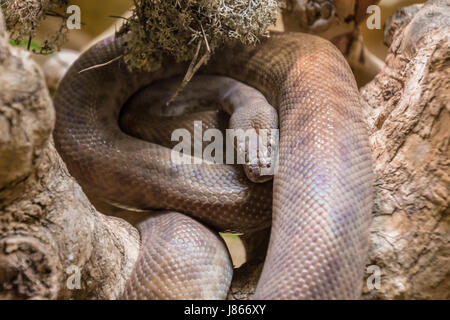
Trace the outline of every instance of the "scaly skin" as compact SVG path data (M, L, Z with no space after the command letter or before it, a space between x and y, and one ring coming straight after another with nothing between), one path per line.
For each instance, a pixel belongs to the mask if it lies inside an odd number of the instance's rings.
M195 75L185 89L181 91L168 108L166 104L177 91L182 81L182 76L159 81L154 85L142 88L128 100L122 110L119 121L121 129L126 133L141 139L171 148L175 147L180 141L170 141L173 132L180 128L187 130L191 137L191 146L194 147L194 137L199 134L208 135L207 129L220 129L223 144L227 146L227 129L233 129L236 136L229 144L233 154L233 147L240 151L238 164L243 164L245 175L253 182L262 183L272 179L276 150L277 138L271 136L271 130L279 129L277 110L269 104L263 95L257 90L231 78L221 76ZM211 143L211 138L205 138L202 151L209 157L210 153L208 147ZM222 149L223 157L216 155L224 163L229 163L226 158L228 151ZM202 132L194 130L195 121L202 124ZM246 138L253 133L253 139L249 145ZM228 121L225 112L232 115ZM264 136L258 136L262 132ZM261 128L267 132L260 131Z
M253 184L246 179L242 169L235 166L215 165L176 165L171 162L169 149L130 137L121 132L118 125L119 112L126 100L141 87L161 79L184 73L186 66L175 64L168 60L161 70L152 74L127 72L122 61L78 74L79 70L109 61L121 54L121 40L109 39L98 44L87 52L75 63L61 83L55 98L57 118L54 136L56 144L70 171L87 190L104 199L121 205L142 208L161 208L179 211L190 215L218 230L228 229L245 231L264 228L268 224L271 208L273 212L271 236L268 253L255 295L256 299L353 299L360 295L365 261L367 255L373 181L368 136L361 115L358 90L349 66L338 50L327 41L311 35L290 33L274 35L254 48L237 45L226 48L215 56L203 72L228 76L243 82L259 90L278 111L280 126L279 168L274 177L272 198L271 183ZM146 288L134 283L134 289L145 292ZM146 263L144 254L138 263Z

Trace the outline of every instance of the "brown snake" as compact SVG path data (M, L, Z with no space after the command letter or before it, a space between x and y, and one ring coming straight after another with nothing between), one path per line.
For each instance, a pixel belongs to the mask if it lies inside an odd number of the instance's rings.
M128 207L147 209L165 209L186 213L216 230L255 230L268 226L272 210L272 231L267 256L254 299L356 299L360 294L368 244L368 230L371 214L373 181L368 136L361 114L358 90L350 68L341 53L329 42L315 36L297 33L275 34L255 47L248 47L237 44L225 48L215 55L203 72L231 77L258 89L278 111L280 126L279 167L272 184L268 182L259 184L250 183L240 167L227 165L177 165L170 161L170 149L131 137L120 130L118 122L121 107L138 89L160 80L182 74L187 66L167 60L160 71L149 73L128 72L122 60L80 73L83 69L110 61L122 54L122 40L110 38L97 44L83 55L71 68L61 83L55 97L57 118L54 136L56 145L71 172L86 190L108 201ZM172 253L166 255L160 243L156 248L143 248L125 294L127 298L191 298L223 297L230 277L230 267L224 266L228 257L217 252L221 242L212 236L207 242L200 237L206 228L188 217L175 213L157 215L154 222L146 222L140 226L143 242L151 247L158 231L170 244ZM218 295L198 294L201 289L186 295L181 289L204 286ZM220 273L220 283L214 286L204 279L192 286L193 279L200 279L199 274L205 274L208 280ZM185 257L175 257L189 239L198 246L193 250L184 250ZM184 260L193 262L185 272L182 268ZM202 248L210 253L209 262L204 259ZM191 233L181 235L184 224ZM175 223L177 214L184 220Z

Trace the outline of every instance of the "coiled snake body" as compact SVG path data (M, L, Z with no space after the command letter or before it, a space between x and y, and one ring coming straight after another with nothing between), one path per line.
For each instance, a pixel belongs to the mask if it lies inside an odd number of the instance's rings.
M122 54L122 40L110 38L94 46L73 65L61 83L55 98L57 120L54 136L56 145L71 172L86 190L108 201L124 206L145 209L167 209L185 213L215 229L246 231L259 229L269 225L272 210L272 228L268 253L255 295L256 299L306 299L357 298L360 293L365 260L367 255L373 181L368 137L361 114L358 90L350 68L340 52L327 41L307 34L275 34L255 47L234 44L215 55L203 72L231 77L258 89L278 111L280 126L279 166L272 183L250 183L239 167L227 165L175 164L170 160L170 149L131 137L120 130L118 123L120 111L125 102L139 89L160 80L182 74L187 65L173 63L168 58L161 70L151 73L128 72L122 60L98 68L79 73L83 69L110 61ZM156 248L143 249L125 294L129 298L192 298L225 297L231 273L228 256L218 253L222 245L215 235L201 238L206 228L186 216L176 213L156 214L160 228L149 222L141 225L143 243ZM174 251L162 253L163 247L153 239L158 233L167 240ZM187 237L198 246L194 250L183 250ZM210 282L218 273L221 280L216 285ZM185 296L183 288L198 288L192 291ZM175 256L182 251L185 256L179 260ZM184 271L183 264L191 261L189 268ZM181 236L184 227L189 234ZM203 247L209 255L199 252ZM205 269L209 261L213 267Z

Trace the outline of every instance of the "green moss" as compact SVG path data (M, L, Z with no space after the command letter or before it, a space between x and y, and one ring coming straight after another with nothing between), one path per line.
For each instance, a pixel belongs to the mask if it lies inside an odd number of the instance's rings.
M130 33L130 39L126 45L124 59L131 69L142 69L150 71L158 69L161 65L163 55L173 56L177 62L193 60L200 41L202 44L202 55L209 50L213 52L222 43L236 40L246 44L251 44L257 42L259 38L268 34L267 30L269 26L275 22L278 9L278 0L135 0L135 8L132 15L127 21L118 34Z
M16 41L11 39L9 42L10 42L10 45L15 46L17 46L25 48L29 48L36 51L40 51L42 47L41 46L41 45L33 41L28 42L26 41L16 42Z

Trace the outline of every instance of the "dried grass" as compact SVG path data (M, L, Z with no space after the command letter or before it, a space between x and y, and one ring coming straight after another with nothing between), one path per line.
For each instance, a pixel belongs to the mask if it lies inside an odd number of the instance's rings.
M126 45L124 59L131 69L140 69L151 71L159 68L165 54L174 57L177 62L188 61L194 59L199 43L202 43L202 51L199 56L204 57L205 53L212 52L222 43L236 40L246 44L256 43L260 37L268 35L268 27L275 22L278 9L278 0L135 0L135 8L132 15L127 21L118 34L130 33L130 39Z
M6 25L12 39L17 43L24 41L31 42L37 31L42 20L48 15L56 16L60 17L62 21L59 29L50 38L45 40L37 53L50 53L59 49L61 45L66 39L67 34L66 19L65 15L57 12L64 12L68 5L69 0L0 0L0 6L4 12Z

